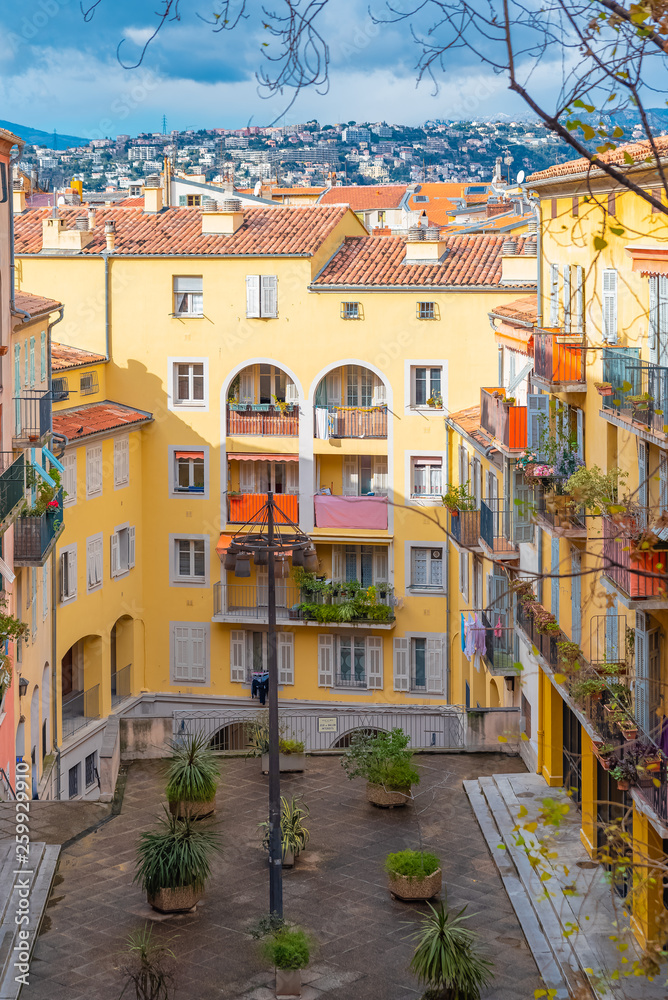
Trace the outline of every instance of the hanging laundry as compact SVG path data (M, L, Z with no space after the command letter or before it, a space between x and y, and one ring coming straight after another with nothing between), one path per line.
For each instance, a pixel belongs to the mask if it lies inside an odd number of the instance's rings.
M502 620L500 614L497 618L497 621L494 628L494 636L497 638L501 638L502 634Z
M466 624L466 641L464 650L464 654L467 658L470 661L475 652L475 644L474 621L473 617L469 612L468 620Z
M267 671L262 673L256 673L252 674L251 693L252 698L258 697L262 706L265 704L268 691L269 681L269 675Z
M463 611L461 614L461 647L463 652L465 650L466 638L466 633L467 629L465 617Z
M473 627L474 633L474 651L482 656L486 653L486 629L476 614Z

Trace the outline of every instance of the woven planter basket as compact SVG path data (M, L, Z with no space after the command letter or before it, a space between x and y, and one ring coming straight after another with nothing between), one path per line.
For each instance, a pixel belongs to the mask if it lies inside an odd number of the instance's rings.
M215 811L215 798L207 801L195 802L181 800L169 803L169 810L172 815L177 815L179 819L183 819L187 813L191 819L200 819L212 815Z
M150 905L156 910L164 913L185 912L194 908L201 897L202 892L191 885L175 888L162 888L154 895L147 894L147 899Z
M439 867L435 872L423 879L413 878L406 876L389 874L388 887L391 894L400 900L427 900L440 893L442 882L442 871Z
M369 802L377 806L386 808L404 806L410 801L411 795L410 787L400 790L391 790L387 789L382 785L375 784L368 782L366 794Z

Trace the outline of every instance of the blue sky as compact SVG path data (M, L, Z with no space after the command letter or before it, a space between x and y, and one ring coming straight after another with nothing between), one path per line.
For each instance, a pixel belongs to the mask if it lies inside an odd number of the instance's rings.
M35 0L30 4L3 5L0 22L4 45L0 57L0 117L25 125L90 137L160 130L163 113L169 128L240 127L248 123L268 124L288 105L288 96L266 101L259 96L254 72L262 65L263 42L268 37L261 27L261 3L251 0L248 19L233 33L216 34L198 15L209 17L216 0L181 0L181 21L166 25L151 46L141 68L124 70L116 58L117 43L125 37L123 55L131 62L154 25L161 0L102 0L86 24L77 0ZM416 88L415 62L418 54L406 24L377 27L369 16L364 0L332 0L321 25L331 54L331 84L327 95L304 92L284 120L291 123L316 118L322 123L355 120L419 123L430 117L472 118L501 111L514 114L522 107L507 90L504 79L491 75L464 53L456 54L436 97L429 81Z

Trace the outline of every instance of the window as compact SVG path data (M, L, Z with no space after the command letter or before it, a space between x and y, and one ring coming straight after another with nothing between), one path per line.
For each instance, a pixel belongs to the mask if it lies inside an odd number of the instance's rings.
M386 546L364 545L334 545L332 553L332 581L339 582L358 580L365 588L388 580L388 551Z
M443 636L439 634L428 634L424 636L408 636L393 639L393 667L395 691L412 691L443 695L445 678Z
M649 278L649 359L651 364L658 364L664 367L668 364L668 275L656 275Z
M462 595L467 602L469 598L469 555L468 551L460 551L459 556L459 588Z
M433 320L438 318L436 306L436 302L422 301L418 301L416 308L416 315L419 320Z
M103 580L103 536L101 532L99 534L89 537L86 544L87 562L87 590L90 592L95 590L102 586Z
M339 637L336 646L336 669L335 686L366 687L365 658L365 640L352 637Z
M173 276L173 295L174 307L173 312L175 317L203 317L203 276Z
M388 489L388 468L386 456L344 456L342 472L342 496L387 495Z
M351 320L362 319L361 303L357 302L341 302L341 310L340 314L342 319Z
M191 405L200 406L205 405L205 372L203 363L174 363L174 404L179 405Z
M443 493L442 484L442 458L413 458L411 462L411 497L441 497Z
M96 372L89 372L81 375L80 380L80 395L84 396L94 394L99 391L99 386L98 377Z
M563 265L563 273L562 302L563 314L563 327L564 331L569 332L571 323L571 270L569 265Z
M383 689L383 639L379 637L370 637L320 635L318 639L318 686L323 687L353 687L371 689Z
M424 195L414 195L413 199L414 203L425 203L429 201L429 200L428 196Z
M67 399L69 395L68 381L67 377L57 377L52 379L51 383L52 391L52 397L53 401L62 401Z
M412 393L413 405L417 407L429 406L429 399L435 402L442 402L442 370L441 366L433 367L414 366L413 371L413 389Z
M443 550L439 547L411 547L411 587L418 589L443 589Z
M86 790L97 782L97 752L94 752L85 757L85 778Z
M617 271L613 269L604 269L602 276L602 332L604 340L610 343L617 343Z
M114 578L125 575L135 564L135 530L134 526L123 525L116 528L110 539L110 576Z
M79 795L80 787L80 774L81 764L79 763L69 769L68 774L68 796L70 799L75 798Z
M277 318L277 275L246 275L246 296L247 300L246 311L247 318Z
M170 626L171 638L171 666L170 675L171 683L175 684L184 682L188 684L194 683L209 684L209 661L210 629L208 624L197 624L186 622L171 622Z
M557 327L559 320L559 264L550 264L550 308L549 313L550 317L549 321L551 327Z
M384 227L386 220L386 212L380 209L377 214L377 223L379 227Z
M176 539L174 543L176 547L175 562L176 577L181 581L204 583L206 575L206 562L205 541L201 539Z
M62 549L60 553L60 593L61 603L76 598L77 594L77 554L76 543Z
M267 633L253 630L232 630L230 634L230 657L231 681L238 683L252 683L253 674L267 673ZM294 684L294 632L278 632L277 637L277 652L279 679L279 685Z
M87 448L86 453L86 499L101 495L102 491L102 445L98 445Z
M373 374L370 370L357 366L345 366L345 405L355 407L369 407L373 405L374 389L374 381Z
M35 347L36 349L35 337L31 336L29 340L29 352L30 386L34 387L35 384L36 368Z
M64 493L64 505L72 505L76 503L77 499L77 456L75 451L64 456L61 460L64 467L62 482Z
M116 488L129 485L129 437L124 437L119 439L114 439L114 484Z
M184 197L187 199L185 203L187 207L201 207L201 195L191 194Z
M182 450L174 452L174 488L175 492L203 493L205 481L204 460L204 451L188 451Z
M239 492L243 494L265 494L270 490L275 493L297 495L299 491L298 475L299 471L298 462L250 461L240 461L238 465L239 479Z
M46 331L42 331L40 335L40 382L45 382L47 375L46 350Z
M411 639L411 690L426 690L426 639L421 637Z
M551 218L555 220L558 216L557 199L551 199Z

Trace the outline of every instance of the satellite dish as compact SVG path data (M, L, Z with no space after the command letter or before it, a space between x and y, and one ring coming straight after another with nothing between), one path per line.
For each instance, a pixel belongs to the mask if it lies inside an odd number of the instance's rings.
M525 178L525 172L524 170L520 170L516 177L517 184L522 184Z

